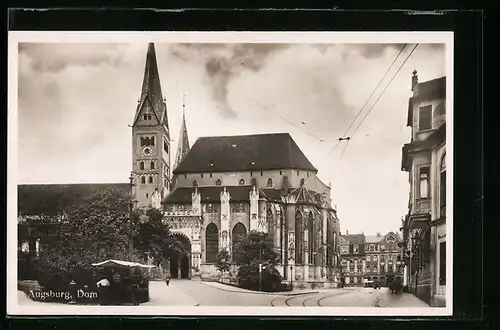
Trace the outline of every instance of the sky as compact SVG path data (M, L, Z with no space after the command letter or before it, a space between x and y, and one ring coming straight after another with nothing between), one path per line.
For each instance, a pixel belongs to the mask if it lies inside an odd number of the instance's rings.
M163 94L167 99L169 123L173 140L171 149L175 151L181 125L183 95L185 95L187 128L191 144L200 136L257 134L262 133L288 132L319 171L319 179L332 186L332 204L337 207L342 232L373 234L399 230L401 217L407 212L409 186L407 173L401 171L401 147L410 140L410 128L406 126L408 99L411 95L411 76L414 69L418 71L419 82L445 76L445 47L441 44L419 44L383 95L382 91L414 47L408 44L372 98L367 100L402 48L402 44L192 44L155 43ZM20 184L49 183L66 183L127 182L132 164L131 126L140 94L148 43L84 44L19 43L18 62L18 180ZM342 142L332 151L339 137L351 136L350 142ZM361 113L345 136L345 132L361 109Z

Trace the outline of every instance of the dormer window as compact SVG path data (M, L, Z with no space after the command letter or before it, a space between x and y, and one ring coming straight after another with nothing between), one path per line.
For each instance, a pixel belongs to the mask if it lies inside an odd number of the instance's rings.
M267 188L272 188L273 186L273 182L272 178L268 178L267 183Z
M221 180L219 178L216 182L216 186L221 186L222 184Z
M152 118L153 117L149 114L144 114L143 117L144 120L151 120Z
M305 182L305 180L303 177L300 182L300 186L304 186Z
M432 128L432 105L428 105L419 108L419 115L418 113L419 121L419 131L423 131L428 130Z
M245 184L245 180L244 179L240 179L239 184L240 186L244 186Z
M198 187L198 183L195 179L195 181L193 181L192 186L194 187Z

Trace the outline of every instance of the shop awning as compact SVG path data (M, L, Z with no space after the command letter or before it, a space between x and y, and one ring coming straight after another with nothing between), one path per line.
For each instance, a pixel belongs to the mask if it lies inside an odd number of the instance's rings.
M130 268L134 267L147 268L155 268L156 266L140 264L140 263L125 261L118 260L114 260L110 259L99 263L93 263L92 266L110 267L121 268Z

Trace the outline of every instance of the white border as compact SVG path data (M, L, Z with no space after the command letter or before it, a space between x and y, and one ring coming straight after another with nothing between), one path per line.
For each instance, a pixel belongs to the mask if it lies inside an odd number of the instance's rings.
M193 32L62 32L21 32L15 31L8 34L8 80L9 84L8 107L8 166L7 191L8 195L7 220L7 271L7 315L153 315L157 316L182 315L228 315L271 316L452 316L453 258L453 202L451 192L447 197L447 216L446 229L447 241L447 269L446 308L407 308L307 307L231 307L227 306L213 307L184 307L162 306L158 307L142 306L131 307L121 306L78 306L64 305L52 307L21 305L17 303L17 240L17 127L18 42L73 43L101 43L120 42L133 43L137 42L200 43L358 43L446 43L446 72L447 80L446 129L447 191L453 191L453 36L453 32Z

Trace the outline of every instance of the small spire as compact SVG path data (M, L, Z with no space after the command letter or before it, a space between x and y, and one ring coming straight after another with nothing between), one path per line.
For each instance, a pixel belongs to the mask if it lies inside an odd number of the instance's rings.
M412 76L412 80L411 91L415 91L416 87L418 83L418 75L417 75L418 73L416 69L414 69L412 73L413 74Z
M183 93L183 112L181 124L180 135L178 142L176 159L175 160L174 168L175 168L183 161L190 149L190 147L188 135L186 122L185 115L185 96Z

